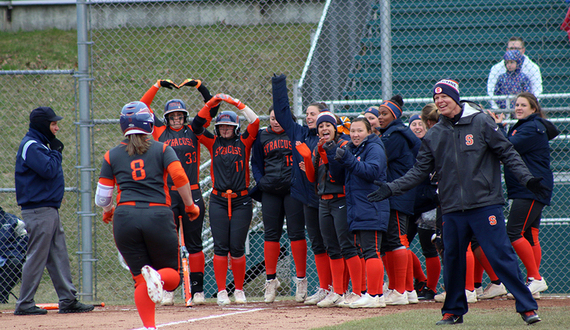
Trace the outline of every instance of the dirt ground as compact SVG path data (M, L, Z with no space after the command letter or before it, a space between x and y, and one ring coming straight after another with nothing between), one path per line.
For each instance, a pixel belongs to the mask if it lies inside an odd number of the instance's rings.
M439 318L439 310L443 304L431 302L422 302L418 304L397 307L393 306L377 309L361 309L321 308L299 304L291 300L279 300L272 304L266 304L262 302L250 302L245 305L237 305L233 304L223 308L217 306L213 299L205 305L187 308L181 304L157 307L156 316L158 329L173 330L196 328L212 330L219 329L285 329L289 330L304 329L340 324L348 321L396 313L418 309L434 309L434 322ZM3 310L0 319L1 329L79 329L84 330L99 329L144 329L134 305L129 306L115 306L97 307L93 312L82 314L58 314L56 309L49 311L47 315L33 316L13 316L13 310ZM492 300L481 301L471 306L472 308L491 309L514 309L514 301L501 298L496 298ZM542 299L538 301L539 307L548 307L565 306L570 308L570 296L552 295L548 296L544 295Z

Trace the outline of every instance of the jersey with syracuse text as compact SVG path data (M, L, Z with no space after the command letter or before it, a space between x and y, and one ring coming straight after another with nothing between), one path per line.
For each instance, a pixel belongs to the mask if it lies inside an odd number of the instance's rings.
M257 140L254 146L252 161L254 176L263 191L272 192L279 192L285 189L288 191L291 184L292 167L293 161L291 141L285 132L276 133L270 128L263 129L258 133Z
M189 125L184 125L181 129L177 130L172 129L171 127L163 126L162 122L158 125L159 121L155 117L155 129L153 133L153 136L156 140L172 147L181 163L184 170L189 179L190 185L195 185L199 183L200 150L197 137L196 136ZM169 187L173 187L172 177L168 176L168 183Z

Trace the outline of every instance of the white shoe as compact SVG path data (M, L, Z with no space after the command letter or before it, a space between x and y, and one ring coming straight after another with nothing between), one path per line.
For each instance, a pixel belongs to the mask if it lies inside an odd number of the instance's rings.
M499 285L492 283L490 283L485 289L482 294L481 294L477 296L478 300L493 299L493 298L502 296L507 294L507 291L503 283L499 284Z
M240 304L246 304L247 302L247 300L244 292L245 291L236 289L234 292L234 295L235 303Z
M361 298L362 297L353 292L349 292L351 293L347 293L342 297L344 297L343 301L339 303L337 303L337 306L340 307L346 308L350 307L350 304L355 302Z
M228 296L228 294L226 290L221 290L223 291L219 291L217 295L217 304L220 306L225 306L230 304L231 302Z
M529 280L527 285L531 293L543 292L544 291L548 289L548 287L544 278L544 276L541 280L537 280L531 277L527 279Z
M195 292L192 299L192 304L195 305L201 305L205 304L205 296L204 292Z
M409 304L409 302L405 290L404 293L400 293L396 290L392 290L390 294L385 299L386 306L387 305L391 305L389 306L396 305L405 305Z
M161 279L160 275L156 270L146 264L141 270L141 272L146 282L148 294L150 299L156 304L161 302L163 298L163 294L164 292L163 287L163 283Z
M435 295L434 298L435 302L442 303L445 301L446 296L446 292L444 291L440 293Z
M483 295L485 290L488 290L486 289L490 286L487 286L487 288L483 289L483 287L481 286L477 288L475 288L475 292L478 298L482 295Z
M280 284L279 280L277 278L270 280L266 280L264 289L265 293L264 295L265 299L264 298L265 303L270 303L274 302L275 298L276 298L277 290Z
M174 292L170 291L164 291L162 301L159 303L163 306L170 306L174 305Z
M354 309L361 308L377 308L386 307L384 296L376 295L378 296L372 297L367 293L363 295L355 302L349 304L349 307Z
M328 295L329 291L321 288L319 288L316 293L306 298L305 302L303 302L307 305L315 305L321 301Z
M532 295L535 300L539 300L541 299L541 295L540 292L539 292L532 294ZM506 296L508 300L515 300L514 296L510 293L509 292Z
M336 303L341 301L342 297L342 296L338 294L333 291L330 291L324 299L317 303L317 306L323 308L334 307Z
M468 303L476 303L477 301L477 296L475 292L475 290L471 291L467 290L465 290L466 298Z
M416 290L411 290L413 291L406 291L407 296L409 304L415 304L419 303L419 302Z
M296 277L295 276L294 281L296 285L295 301L298 302L304 302L307 297L307 295L308 281L306 277L301 279Z

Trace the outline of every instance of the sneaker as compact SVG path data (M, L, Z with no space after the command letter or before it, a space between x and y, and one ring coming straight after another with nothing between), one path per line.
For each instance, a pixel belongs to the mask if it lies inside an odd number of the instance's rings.
M247 302L247 300L244 292L245 291L236 289L233 295L234 295L235 303L240 304L246 304Z
M170 291L165 291L163 294L163 298L161 302L159 303L163 306L170 306L174 305L174 292Z
M462 315L456 315L448 313L445 313L443 316L442 320L439 321L435 324L438 325L444 325L461 324L463 323L463 319Z
M195 292L192 299L192 304L195 305L201 305L205 304L205 296L204 292Z
M527 285L531 293L543 292L544 291L548 289L548 287L544 278L540 280L535 280L535 279L531 277L527 279L529 280Z
M430 289L426 286L422 291L418 293L418 300L433 300L436 294L434 291Z
M326 296L326 297L316 304L319 307L326 308L335 306L336 302L343 298L342 297L342 296L338 294L333 291L330 291Z
M343 302L338 302L336 306L346 308L350 307L350 304L355 302L361 298L362 297L353 292L349 292L351 293L348 293L343 296L345 298L341 301Z
M377 308L386 307L385 301L383 295L378 295L374 297L370 296L367 292L366 294L362 295L358 300L349 304L349 307L354 309L361 308Z
M532 295L535 300L539 300L541 299L541 295L540 292L539 292L532 294ZM514 296L510 293L509 292L506 296L508 300L515 300Z
M445 301L446 296L446 292L445 291L441 293L435 295L434 298L435 302L442 303Z
M521 313L520 314L522 318L528 325L536 323L540 321L542 321L534 310L531 311L529 311Z
M465 292L466 298L468 303L476 303L477 301L477 296L475 292L475 290L471 291L469 290L465 290Z
M418 281L416 278L414 281L414 290L416 290L416 292L420 292L426 286L427 282L423 281Z
M475 292L477 296L478 297L484 294L484 290L482 286L475 288ZM487 288L489 287L488 285Z
M270 280L266 280L264 288L265 292L264 297L265 297L264 301L266 302L264 303L270 303L274 302L275 298L276 298L277 290L280 284L279 280L277 278Z
M34 305L35 306L30 307L26 309L17 309L14 311L14 315L44 315L48 313L48 311L39 307Z
M407 296L409 304L415 304L419 303L419 299L416 290L412 290L414 291L406 291Z
M94 307L93 305L84 304L80 302L76 299L71 305L65 308L61 308L59 309L59 313L81 313L93 311Z
M296 285L295 301L298 302L304 302L307 297L307 295L308 281L306 277L304 278L294 278L294 281Z
M304 303L307 305L315 305L321 301L328 295L329 291L321 288L319 288L316 293L311 296L307 297Z
M400 293L396 290L392 290L389 295L385 298L385 301L386 305L405 305L409 304L409 303L406 292L404 290L404 293Z
M156 270L146 264L141 270L143 276L146 282L148 294L151 300L156 304L161 302L163 297L163 283L161 279L160 275Z
M477 296L478 300L492 299L496 297L499 297L507 294L507 291L503 283L499 284L499 285L492 283L490 283L485 289L482 294Z
M219 291L217 295L217 304L220 306L225 306L230 304L231 302L228 296L228 294L226 290L221 290L223 291Z

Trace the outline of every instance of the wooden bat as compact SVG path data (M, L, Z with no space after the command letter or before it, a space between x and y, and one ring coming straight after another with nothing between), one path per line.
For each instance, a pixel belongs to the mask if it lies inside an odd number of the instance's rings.
M36 304L38 307L47 310L58 310L59 308L59 304L57 303L44 303L40 304ZM93 304L93 306L98 307L105 307L105 303L103 302L97 304Z
M188 258L189 254L186 247L185 247L182 216L179 216L179 240L180 252L182 260L183 276L183 293L186 307L191 307L192 305L191 300L192 296L191 295L191 290L189 264Z

